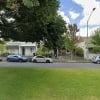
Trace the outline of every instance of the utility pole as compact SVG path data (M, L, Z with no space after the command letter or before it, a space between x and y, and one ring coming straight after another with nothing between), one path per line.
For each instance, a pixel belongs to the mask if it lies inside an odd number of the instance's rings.
M93 8L88 18L87 23L87 36L86 47L87 51L86 52L87 60L89 58L88 54L89 56L89 53L88 50L89 52L88 47L88 36L89 38L88 33L88 29L89 21L91 17L91 16L95 10L97 8Z

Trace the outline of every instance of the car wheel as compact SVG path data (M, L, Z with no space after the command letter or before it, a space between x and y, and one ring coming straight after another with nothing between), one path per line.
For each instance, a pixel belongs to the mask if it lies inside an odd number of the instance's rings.
M100 64L100 61L98 59L97 64Z
M33 60L33 62L37 63L37 60Z
M8 62L11 62L9 61L11 60L7 59Z
M48 61L47 59L46 63L50 63L49 59Z

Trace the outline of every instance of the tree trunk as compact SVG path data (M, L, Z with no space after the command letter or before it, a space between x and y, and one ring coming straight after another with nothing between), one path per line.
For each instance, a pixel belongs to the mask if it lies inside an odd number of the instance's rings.
M54 57L57 58L58 56L58 49L54 49Z
M71 60L73 60L73 51L71 49Z

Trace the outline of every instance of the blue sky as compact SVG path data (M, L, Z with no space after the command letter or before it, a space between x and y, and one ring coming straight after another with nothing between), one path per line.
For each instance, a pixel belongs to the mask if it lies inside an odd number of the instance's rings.
M58 12L61 16L62 14L62 16L67 23L74 24L74 23L77 24L80 30L81 31L77 33L79 34L77 35L86 36L87 32L86 31L86 24L88 19L91 12L93 13L92 14L89 20L89 35L92 35L95 29L96 30L99 26L100 28L100 0L60 0L60 7ZM95 11L94 11L92 12L92 9L95 8L96 8Z

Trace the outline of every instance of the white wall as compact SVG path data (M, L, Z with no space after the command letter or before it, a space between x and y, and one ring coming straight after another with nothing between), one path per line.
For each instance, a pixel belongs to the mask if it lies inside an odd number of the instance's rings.
M25 56L33 56L33 53L36 53L37 49L36 47L25 47ZM20 48L20 53L22 56L22 48Z
M12 48L7 48L7 52L9 52L11 54L19 54L19 51L17 47L10 47Z
M25 56L33 56L33 53L36 53L37 49L37 44L36 43L26 42L11 42L7 43L6 47L7 45L7 51L12 54L17 54L22 55L22 48L25 48Z

